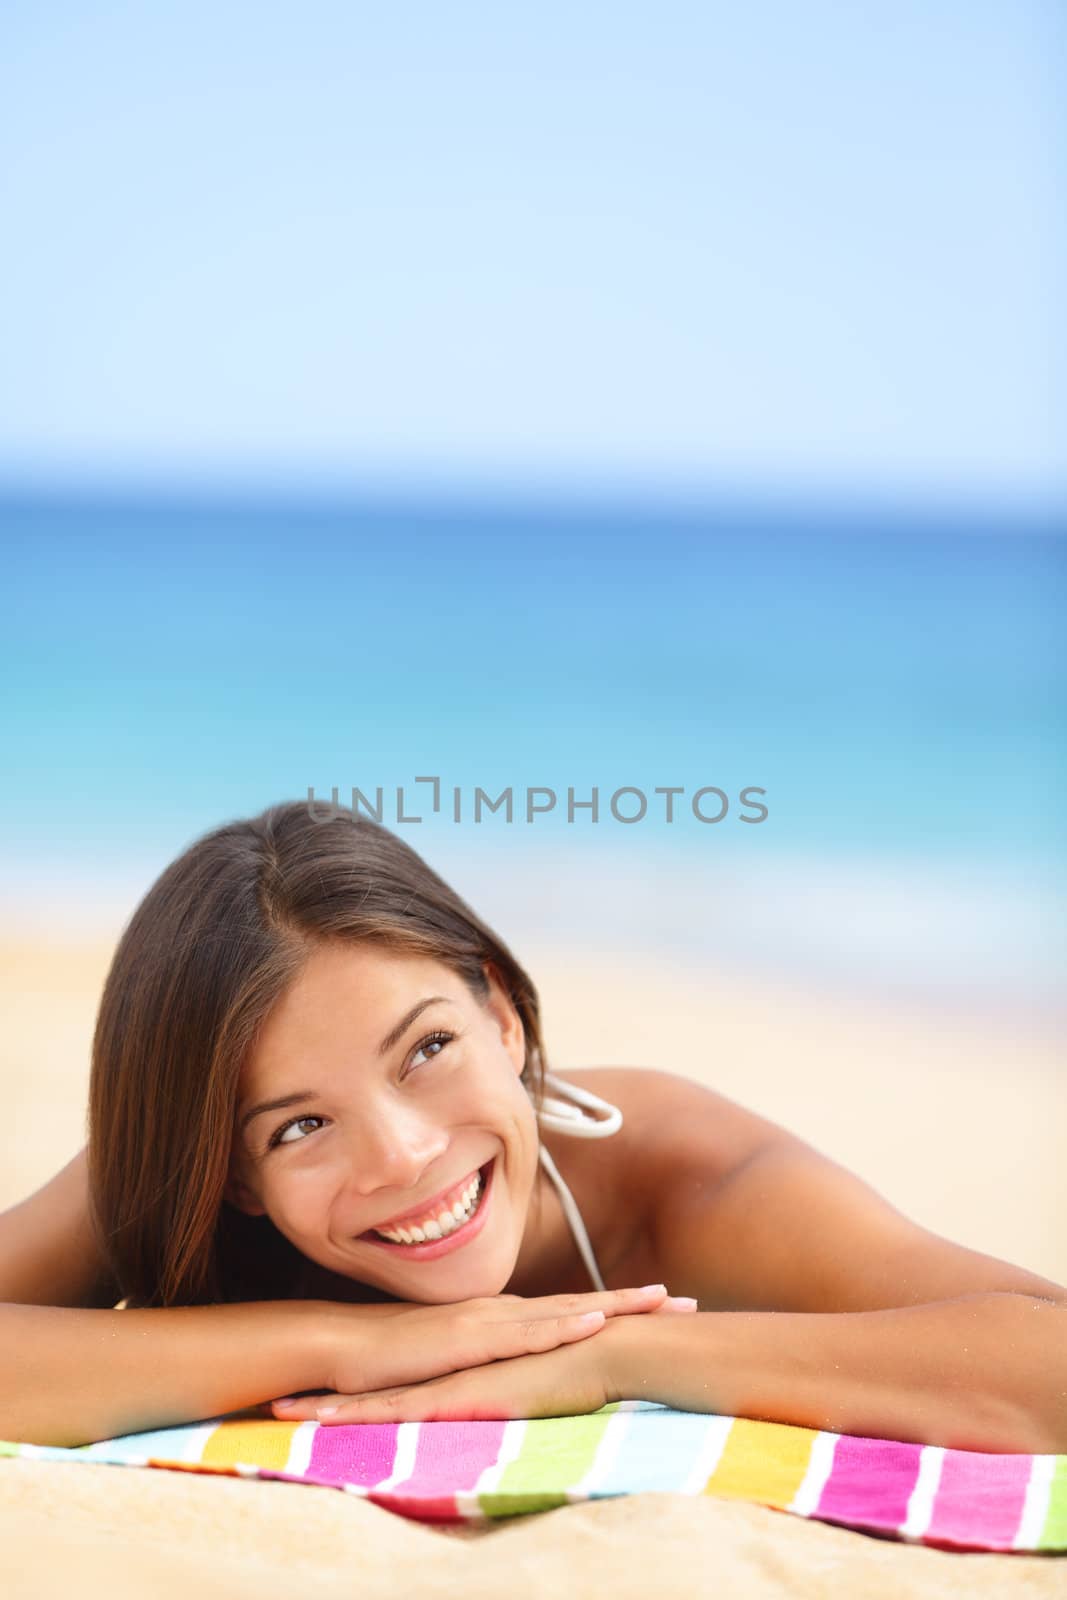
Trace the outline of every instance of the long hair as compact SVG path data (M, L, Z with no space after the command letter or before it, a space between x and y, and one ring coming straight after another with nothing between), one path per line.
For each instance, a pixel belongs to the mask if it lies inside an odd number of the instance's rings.
M546 1065L537 990L505 944L409 846L376 822L335 808L324 818L305 801L271 806L254 818L230 822L202 836L169 865L145 895L122 933L106 979L94 1031L89 1099L88 1175L92 1218L121 1294L130 1307L168 1306L296 1297L310 1263L264 1216L248 1217L224 1199L242 1065L269 1012L321 941L348 941L435 959L454 971L481 1002L490 994L483 963L491 964L522 1020L527 1048L521 1079L540 1109Z

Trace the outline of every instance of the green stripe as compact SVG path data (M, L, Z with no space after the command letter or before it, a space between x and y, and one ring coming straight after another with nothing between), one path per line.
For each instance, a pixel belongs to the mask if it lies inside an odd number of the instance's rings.
M0 1457L16 1457L22 1454L24 1446L22 1442L15 1442L0 1440ZM87 1453L93 1447L91 1443L75 1447L54 1446L49 1448L62 1450L64 1456L79 1456Z
M619 1402L613 1402L593 1413L562 1418L531 1419L527 1423L519 1456L507 1465L496 1488L477 1497L484 1515L502 1517L552 1509L568 1503L566 1493L542 1487L547 1484L574 1486L591 1469L612 1414L619 1409Z
M1058 1455L1050 1487L1049 1507L1042 1532L1036 1547L1039 1550L1067 1550L1067 1455Z

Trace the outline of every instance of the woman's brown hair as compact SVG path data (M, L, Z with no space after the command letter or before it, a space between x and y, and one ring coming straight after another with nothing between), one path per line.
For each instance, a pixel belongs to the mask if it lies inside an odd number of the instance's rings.
M522 1020L527 1050L521 1079L540 1108L546 1066L537 989L503 942L409 845L371 819L306 801L273 805L254 818L227 823L198 839L165 869L136 909L118 943L103 990L94 1033L89 1101L88 1173L94 1222L121 1293L131 1307L168 1306L293 1297L310 1263L264 1216L248 1217L224 1199L243 1062L267 1016L319 942L338 939L436 959L460 976L479 1001L490 995L484 964L494 969Z

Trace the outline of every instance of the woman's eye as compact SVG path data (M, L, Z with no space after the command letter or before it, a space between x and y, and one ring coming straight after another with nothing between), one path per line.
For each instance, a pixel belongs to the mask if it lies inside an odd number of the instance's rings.
M307 1123L321 1123L325 1119L315 1116L308 1115L292 1119L277 1130L270 1140L268 1148L272 1149L282 1145L290 1145L304 1141L303 1136L291 1139L287 1137L289 1133ZM433 1046L438 1047L428 1059L435 1059L446 1045L454 1039L454 1035L444 1031L437 1031L421 1041L412 1054L411 1060L413 1065L418 1065L416 1058L420 1055L430 1051Z
M418 1055L428 1050L431 1046L436 1045L440 1047L430 1059L434 1058L441 1053L441 1049L455 1037L451 1033L438 1031L422 1040L413 1053L411 1063L416 1064L415 1059Z
M305 1116L292 1120L284 1125L276 1132L271 1141L272 1147L282 1144L291 1144L302 1140L291 1140L285 1137L289 1132L305 1123L312 1122L322 1123L322 1117Z

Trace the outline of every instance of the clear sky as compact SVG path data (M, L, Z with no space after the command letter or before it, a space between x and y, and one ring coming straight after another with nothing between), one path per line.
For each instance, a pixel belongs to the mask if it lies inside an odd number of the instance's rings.
M1062 336L1055 308L1063 283L1062 8L1032 0L880 0L846 3L491 5L188 2L168 7L22 1L0 17L0 190L5 240L0 262L0 481L96 477L325 482L600 484L842 486L1022 500L1067 498Z

